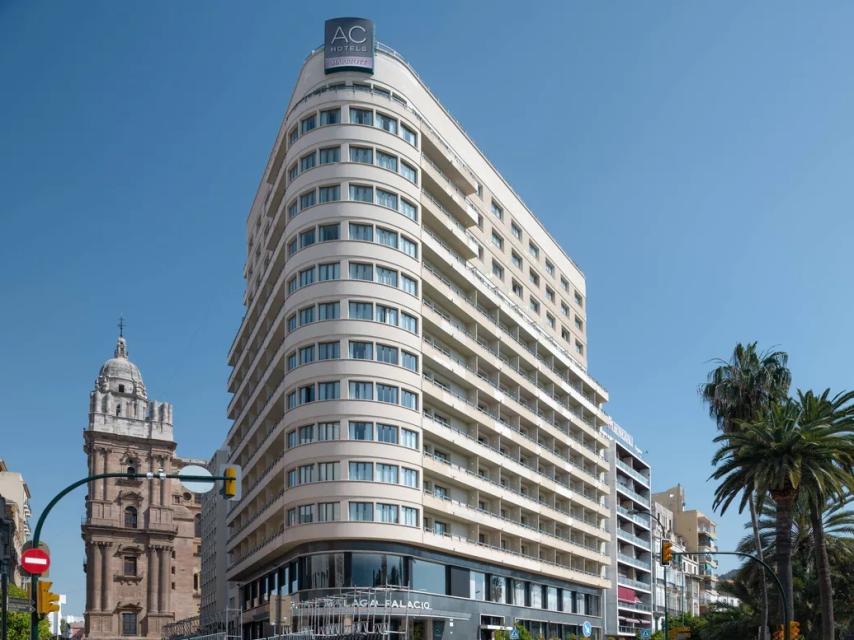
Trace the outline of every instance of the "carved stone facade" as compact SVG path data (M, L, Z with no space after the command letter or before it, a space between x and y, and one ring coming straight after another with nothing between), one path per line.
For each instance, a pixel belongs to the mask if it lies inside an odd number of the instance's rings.
M200 598L200 498L184 489L175 479L158 479L111 478L92 481L86 499L86 515L82 530L86 555L86 581L85 635L89 638L160 638L162 626L179 619L198 615ZM102 366L90 398L89 424L84 433L84 450L87 455L90 475L108 472L174 472L188 464L200 462L175 456L171 404L149 401L139 369L128 360L126 342L120 337L113 357Z

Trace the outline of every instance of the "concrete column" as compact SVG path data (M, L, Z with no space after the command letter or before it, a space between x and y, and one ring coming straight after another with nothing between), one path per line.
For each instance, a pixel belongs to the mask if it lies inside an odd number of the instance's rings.
M157 610L158 564L157 551L156 547L148 546L148 553L147 585L147 609L149 614Z
M102 559L102 580L101 603L101 609L108 612L110 608L110 602L111 580L112 576L111 569L111 543L105 543L101 545Z
M90 546L91 550L91 568L87 566L87 573L91 571L93 596L88 605L91 610L99 610L101 601L100 596L102 589L102 561L101 548L98 544L93 542Z
M164 547L160 549L160 587L158 596L159 604L159 610L162 612L169 612L169 597L171 584L170 583L171 574L170 567L170 548Z

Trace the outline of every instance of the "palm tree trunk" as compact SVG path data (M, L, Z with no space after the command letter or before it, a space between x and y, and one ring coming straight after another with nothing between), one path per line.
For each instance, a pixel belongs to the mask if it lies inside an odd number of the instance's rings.
M762 623L760 640L768 640L768 635L769 631L768 624L769 611L768 604L767 577L764 568L760 572L762 585L761 602L761 615ZM761 541L759 527L754 498L752 497L749 502L751 521L754 539L755 551L757 557L760 561L764 561L764 553Z
M823 528L823 515L815 501L811 501L810 512L815 554L815 559L818 575L818 583L821 608L821 640L833 640L835 624L834 616L833 597L828 554L825 534Z
M772 492L772 497L776 505L776 560L778 577L782 585L786 601L785 606L788 611L788 618L793 621L793 588L792 565L792 532L793 508L796 492L789 488L781 491ZM784 622L781 615L780 623Z

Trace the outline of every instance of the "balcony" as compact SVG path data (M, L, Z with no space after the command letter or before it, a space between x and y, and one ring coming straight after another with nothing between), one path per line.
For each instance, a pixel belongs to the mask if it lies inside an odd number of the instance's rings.
M622 553L618 553L617 558L619 562L626 563L645 571L650 571L651 569L650 559L644 560Z
M466 194L471 194L477 192L477 182L469 169L431 128L423 125L421 129L423 158L438 168L446 179L457 189Z
M650 540L646 540L628 532L618 527L616 531L617 535L620 537L646 549L649 549L651 544Z
M621 460L617 459L616 463L617 467L624 471L633 478L648 487L650 480L648 476L635 469L626 463Z
M616 485L617 490L623 493L637 502L643 505L648 507L650 503L649 495L645 497L635 491L626 485L618 481Z
M620 505L617 505L617 512L622 515L630 519L637 524L646 528L646 529L650 529L650 516L646 513L638 513Z
M638 581L627 577L620 574L618 574L618 584L621 584L635 588L641 589L646 591L651 592L651 584L647 582Z

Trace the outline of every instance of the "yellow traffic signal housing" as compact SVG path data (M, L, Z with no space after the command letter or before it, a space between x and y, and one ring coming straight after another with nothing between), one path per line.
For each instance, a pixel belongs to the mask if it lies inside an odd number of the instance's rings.
M59 599L59 595L51 592L52 581L43 580L38 582L37 601L37 613L41 615L45 615L52 612L56 612L60 611Z
M223 483L222 494L227 500L239 500L241 496L241 479L242 471L240 466L236 465L229 465L224 467L223 472L224 479Z
M774 640L784 640L784 632L783 625L779 625L777 629L773 631L772 638Z
M672 561L672 542L668 540L662 540L661 544L660 553L660 564L663 566L669 566Z
M796 640L800 635L800 629L799 622L795 621L790 621L789 626L789 634L790 640Z

